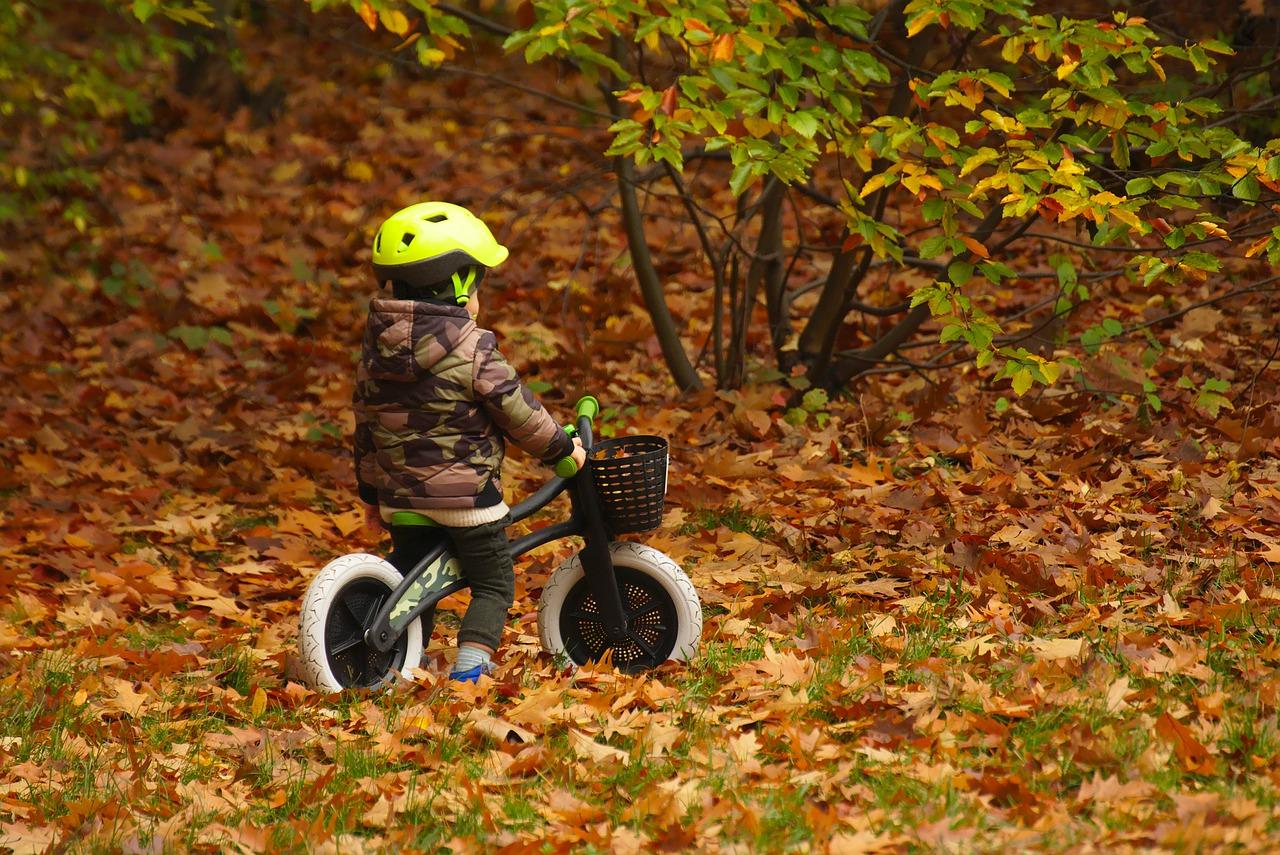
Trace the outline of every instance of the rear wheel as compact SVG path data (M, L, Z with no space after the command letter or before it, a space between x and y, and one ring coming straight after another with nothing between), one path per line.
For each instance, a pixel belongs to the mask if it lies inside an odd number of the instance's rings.
M299 625L300 653L304 672L314 688L336 692L351 688L379 688L390 684L398 674L417 667L421 661L423 643L421 621L414 620L389 651L380 652L364 641L364 632L403 578L391 564L375 556L359 553L341 557L329 563L313 580L304 598Z
M559 566L544 590L539 605L539 631L544 650L580 665L597 660L611 651L614 665L625 672L634 672L657 666L669 659L686 660L695 653L701 634L702 616L699 598L687 575L666 555L642 544L623 542L610 544L627 630L626 638L612 640L606 631L597 602L587 583L579 555Z

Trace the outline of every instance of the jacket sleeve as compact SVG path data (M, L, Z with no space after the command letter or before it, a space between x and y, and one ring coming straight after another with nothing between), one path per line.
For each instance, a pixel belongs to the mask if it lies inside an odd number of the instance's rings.
M376 466L371 424L368 413L357 398L353 403L355 418L355 428L353 446L355 471L359 497L365 503L374 505L378 504L378 496L376 488L372 485L374 470Z
M541 405L531 391L520 381L516 372L497 349L496 339L491 332L484 332L478 341L473 370L473 389L475 396L505 435L524 451L545 462L552 463L570 454L573 449L572 440Z

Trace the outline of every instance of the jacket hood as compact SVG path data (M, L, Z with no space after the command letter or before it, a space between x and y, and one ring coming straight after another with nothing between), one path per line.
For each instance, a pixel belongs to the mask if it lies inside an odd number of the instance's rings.
M366 327L363 355L365 369L371 378L398 381L410 381L428 372L442 359L453 350L477 327L465 308L410 300L375 299L371 301Z

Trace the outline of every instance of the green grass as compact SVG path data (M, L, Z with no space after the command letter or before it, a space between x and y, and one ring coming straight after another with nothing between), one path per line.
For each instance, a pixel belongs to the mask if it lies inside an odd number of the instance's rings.
M723 527L735 532L746 533L759 540L764 540L772 533L771 518L750 513L735 502L718 508L706 508L695 511L691 520L685 522L677 531L682 535L690 535Z

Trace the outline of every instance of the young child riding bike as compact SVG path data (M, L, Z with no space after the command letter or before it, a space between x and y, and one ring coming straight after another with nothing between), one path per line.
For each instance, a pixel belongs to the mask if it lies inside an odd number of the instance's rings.
M511 521L499 480L507 439L550 466L569 456L581 468L586 458L581 443L560 428L499 352L494 334L476 325L480 301L476 291L488 269L500 265L509 255L483 222L461 206L427 201L396 212L381 225L373 242L373 268L380 287L390 286L391 296L371 300L353 398L356 421L354 448L359 497L369 505L369 516L389 528L394 549L387 559L403 575L425 555L440 527L447 533L472 592L458 635L458 652L449 677L470 682L489 672L514 595L514 574L505 530ZM433 612L422 617L424 639L430 638Z

